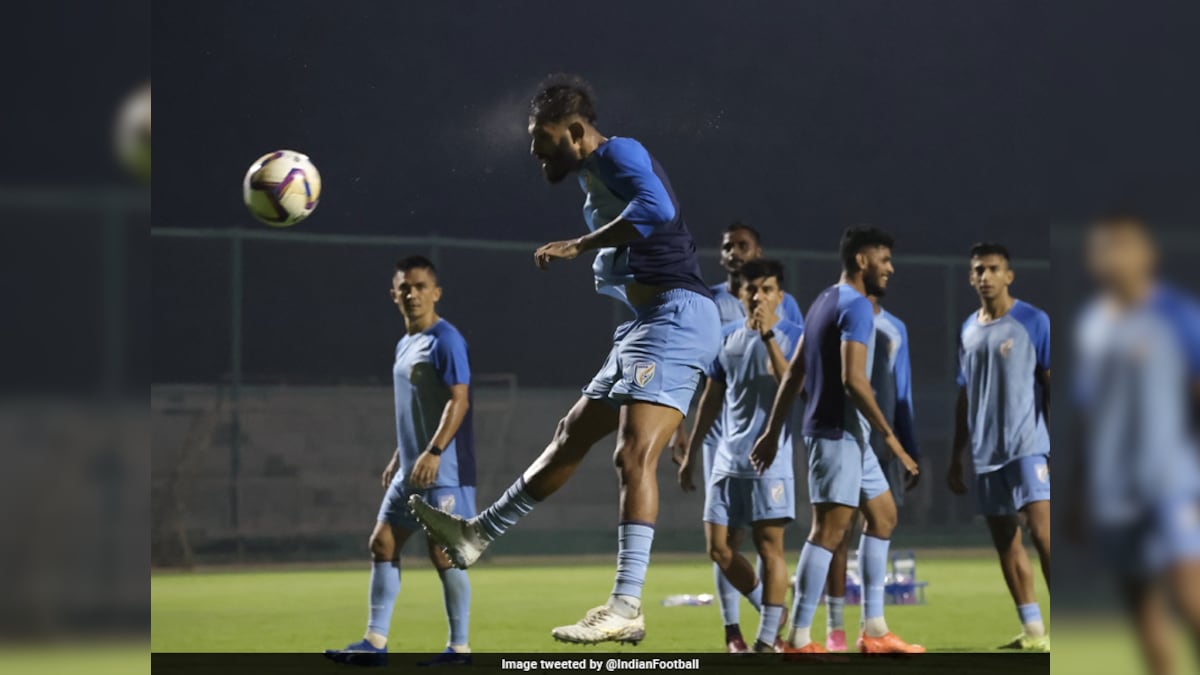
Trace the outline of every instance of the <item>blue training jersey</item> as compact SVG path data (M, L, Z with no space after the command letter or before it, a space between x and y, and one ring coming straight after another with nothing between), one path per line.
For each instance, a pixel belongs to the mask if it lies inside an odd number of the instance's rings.
M805 384L808 400L804 410L803 435L812 437L830 439L843 439L847 433L863 443L869 442L869 425L848 396L842 381L841 343L848 341L858 342L867 346L866 376L871 373L874 359L875 325L873 305L865 296L849 285L839 283L824 290L812 304L808 312L802 358L806 369Z
M970 440L976 474L994 471L1021 457L1050 454L1050 441L1044 411L1044 392L1035 375L1036 371L1050 371L1050 321L1046 312L1017 299L1008 314L983 324L975 311L962 325L959 340L959 368L957 383L966 390L968 405L968 423Z
M728 281L724 281L709 288L717 305L722 326L746 317L744 306L738 297L732 293ZM803 328L803 316L795 297L785 291L783 299L777 307L776 314L780 319L786 320Z
M877 403L902 446L915 461L920 456L915 435L913 416L912 377L906 326L900 319L886 310L882 310L874 317L875 335L875 347L870 381L875 394ZM878 455L890 457L890 452L879 433L872 431L872 445Z
M417 458L434 438L446 405L450 398L449 386L470 383L470 368L466 341L456 328L447 321L439 319L433 326L419 333L402 337L397 344L393 369L395 410L401 475L408 477ZM475 486L476 472L471 414L469 410L457 433L442 454L437 478L432 487Z
M634 281L645 285L688 289L710 298L711 293L701 278L696 246L683 218L678 202L663 169L637 140L612 136L584 160L579 180L586 197L583 209L584 219L591 232L601 228L619 217L631 222L643 238L623 246L600 249L594 261L593 270L597 292L616 298L629 305L623 286Z
M1087 451L1083 477L1088 487L1091 515L1101 522L1130 521L1164 501L1200 495L1200 464L1192 417L1193 390L1200 381L1200 304L1179 290L1160 286L1142 306L1121 310L1099 299L1088 304L1077 319L1075 340L1077 360L1072 395L1084 416L1084 447Z
M745 308L741 301L730 292L728 280L710 287L717 306L720 319L723 326L732 323L742 321L746 318ZM795 299L791 294L785 292L783 300L777 307L776 314L780 319L791 323L799 327L802 333L804 326L803 316ZM723 432L722 417L718 416L705 438L704 442L706 446L717 444Z
M726 385L721 415L724 432L717 447L711 476L760 477L750 462L750 454L756 441L766 426L779 384L769 368L770 356L759 332L746 327L744 318L724 326L722 345L718 357L709 369L708 376ZM793 478L792 432L790 421L785 424L775 461L761 476L767 478ZM803 333L803 327L782 319L773 327L775 341L788 361L792 355Z

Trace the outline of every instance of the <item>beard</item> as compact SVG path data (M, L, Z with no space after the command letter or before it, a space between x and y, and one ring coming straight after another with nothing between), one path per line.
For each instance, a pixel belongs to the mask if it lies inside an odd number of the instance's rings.
M560 167L548 165L543 170L544 177L551 184L556 184L561 182L568 176L569 171Z
M886 295L886 287L881 284L878 277L864 277L864 287L868 295L871 295L880 298Z

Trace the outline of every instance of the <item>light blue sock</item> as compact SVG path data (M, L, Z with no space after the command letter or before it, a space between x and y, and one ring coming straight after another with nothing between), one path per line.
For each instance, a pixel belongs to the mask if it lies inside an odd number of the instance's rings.
M794 593L793 628L810 628L821 596L825 586L828 572L832 557L832 552L810 542L806 541L802 549L798 565Z
M448 644L453 645L468 645L468 639L471 587L466 570L451 568L439 571L442 583L444 603L449 625L449 633Z
M755 609L761 613L763 606L762 596L763 592L763 587L760 576L759 582L751 592L745 596Z
M494 503L478 516L476 521L481 527L482 532L489 541L495 540L511 527L522 517L528 514L539 502L526 492L525 480L522 476Z
M783 615L784 610L784 606L766 604L762 606L760 617L760 622L757 635L757 641L767 645L773 645L778 635L780 620Z
M715 586L717 593L717 600L724 626L737 625L740 621L740 607L741 593L726 579L718 564L713 564Z
M618 527L619 544L616 579L612 594L630 596L640 599L649 561L654 529L651 524L636 522L623 522Z
M1017 608L1020 620L1023 625L1035 622L1041 622L1042 618L1039 605L1036 602L1023 605L1018 605Z
M891 541L862 534L858 555L859 564L862 571L862 600L864 620L882 617L884 613L884 597L888 552Z
M400 589L400 570L398 562L373 562L370 580L368 631L384 636L388 634L396 599Z
M827 633L834 630L844 630L844 615L845 597L839 597L827 596L826 600L827 610Z

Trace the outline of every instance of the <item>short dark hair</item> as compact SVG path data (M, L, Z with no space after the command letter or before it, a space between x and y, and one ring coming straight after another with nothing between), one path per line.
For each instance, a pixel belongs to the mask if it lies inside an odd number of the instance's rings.
M596 98L590 85L581 77L575 74L559 73L547 76L539 85L538 90L529 105L529 116L537 122L556 122L573 115L578 115L589 123L594 124L597 118L595 106Z
M421 255L412 255L401 259L396 263L395 272L406 272L416 269L426 269L436 277L437 275L437 269L433 262L426 257Z
M842 236L840 246L840 253L845 271L850 272L858 271L856 256L865 248L881 246L890 249L894 248L894 236L876 227L868 226L847 227Z
M750 280L774 277L782 289L785 281L783 264L776 260L759 258L745 262L734 277L739 287Z
M1006 262L1010 262L1011 258L1010 253L1006 246L996 242L978 242L971 247L970 254L970 258L982 257L990 255L998 255L1003 257Z
M754 240L756 244L761 245L761 236L758 230L743 221L735 221L726 228L725 233L731 233L740 230L744 231L750 234Z

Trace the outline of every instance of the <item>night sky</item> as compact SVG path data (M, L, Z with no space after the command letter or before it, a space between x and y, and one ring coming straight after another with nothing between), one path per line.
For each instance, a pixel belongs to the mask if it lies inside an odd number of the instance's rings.
M601 132L639 138L665 166L699 245L713 248L727 223L742 217L763 230L767 247L833 250L843 226L866 221L894 231L898 240L894 302L938 336L944 331L944 311L925 312L945 296L940 273L903 266L904 253L960 255L977 239L1001 239L1018 257L1048 259L1049 225L1077 221L1114 204L1134 206L1171 223L1200 221L1196 193L1200 97L1195 86L1197 10L1186 4L1154 16L1128 3L940 2L756 3L753 12L732 3L288 3L165 3L153 5L155 95L158 123L153 223L158 228L259 228L240 205L240 180L250 161L270 150L289 147L309 154L322 172L325 193L314 217L296 227L305 232L452 236L539 242L581 234L581 194L572 182L548 187L527 152L525 102L544 74L567 69L586 76L597 89ZM392 262L409 250L251 243L246 248L245 366L248 377L284 381L386 380L400 320L385 296ZM465 329L478 372L516 371L530 383L582 384L601 363L612 325L611 301L593 296L585 261L538 274L529 255L443 252L444 314ZM228 243L155 239L153 249L153 370L155 381L212 381L228 373ZM817 288L836 280L836 266L814 264L792 285L805 309ZM1049 274L1015 292L1041 301ZM710 281L721 278L708 260Z

